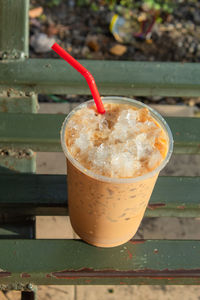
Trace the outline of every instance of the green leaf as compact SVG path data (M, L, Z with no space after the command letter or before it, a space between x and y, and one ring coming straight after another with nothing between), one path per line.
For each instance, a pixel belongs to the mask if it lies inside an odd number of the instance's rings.
M163 21L164 20L160 17L159 16L156 20L157 23L162 23Z
M95 3L92 3L91 5L91 9L94 11L98 11L99 10L99 6Z
M161 8L160 4L156 3L155 2L154 7L156 10L160 10Z

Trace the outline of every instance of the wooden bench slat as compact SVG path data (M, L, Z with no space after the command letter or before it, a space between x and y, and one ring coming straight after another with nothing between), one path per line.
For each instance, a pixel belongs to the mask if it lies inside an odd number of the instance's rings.
M43 285L62 284L166 284L200 284L200 241L190 240L133 240L123 245L113 248L97 248L87 244L79 240L0 240L0 246L1 250L0 263L1 268L0 275L1 284L6 284L19 283L24 285L28 283Z
M58 114L30 114L0 113L0 142L1 148L9 147L20 148L30 148L36 151L61 151L60 138L59 134L62 123L66 115ZM178 117L180 118L171 117L166 118L166 119L173 133L175 144L174 153L200 153L200 119L196 118Z
M66 175L50 175L22 174L16 174L12 175L6 174L0 174L0 209L1 213L5 213L19 215L67 215L67 196ZM146 216L156 217L161 216L196 217L200 217L200 211L199 199L200 191L200 177L159 177L152 195L148 208L146 212Z
M173 96L177 97L181 96L185 97L190 96L200 96L200 64L194 63L148 62L114 61L99 61L81 60L80 62L88 69L89 69L95 78L101 94L108 95L121 95L126 96L130 95L141 96ZM79 74L69 65L58 59L31 59L19 62L0 63L0 90L12 88L17 89L21 91L41 93L72 94L86 94L90 95L89 89L83 77Z

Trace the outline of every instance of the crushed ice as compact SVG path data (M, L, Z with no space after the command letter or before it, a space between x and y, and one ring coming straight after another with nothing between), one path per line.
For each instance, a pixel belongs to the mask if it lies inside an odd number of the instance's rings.
M112 177L134 177L143 174L156 167L162 159L161 153L155 146L156 139L158 140L162 130L156 125L146 109L136 110L126 106L123 110L123 105L119 106L118 116L115 110L112 115L112 108L108 114L102 115L96 113L94 109L90 108L84 108L71 117L68 123L67 129L69 130L68 142L68 147L75 158L87 168L92 170L100 174ZM108 104L112 106L116 108L117 104Z

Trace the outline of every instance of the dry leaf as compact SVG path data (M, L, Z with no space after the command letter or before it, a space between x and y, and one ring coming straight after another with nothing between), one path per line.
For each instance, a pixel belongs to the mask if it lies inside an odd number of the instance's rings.
M99 46L98 42L94 40L92 42L92 40L88 42L87 45L90 49L96 52L98 51L100 47Z
M57 26L53 24L49 24L46 30L47 35L50 37L54 35L57 35L59 31L58 27Z
M137 18L139 22L143 22L147 20L147 14L143 12L139 14L138 18Z
M97 39L97 36L93 35L89 35L86 39L86 44L91 50L95 52L99 51L100 47Z
M41 15L43 12L43 7L39 6L41 7L32 8L34 9L29 10L29 17L32 18L36 18L40 16L41 16Z
M118 56L120 56L124 54L127 50L127 47L123 45L117 44L114 46L109 50L111 54Z
M148 44L152 44L153 42L153 40L151 39L147 39L146 42Z

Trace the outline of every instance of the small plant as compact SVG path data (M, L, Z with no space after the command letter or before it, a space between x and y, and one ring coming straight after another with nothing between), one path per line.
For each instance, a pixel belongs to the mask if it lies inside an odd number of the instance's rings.
M88 0L77 0L77 5L80 6L88 6L92 4L92 1Z
M120 7L123 9L132 10L135 8L142 9L140 10L145 10L146 12L150 11L154 11L157 12L157 16L158 15L162 13L172 13L175 5L175 1L173 0L162 0L164 1L158 0L100 0L96 1L90 0L77 0L77 2L76 2L78 6L88 6L94 11L98 11L100 6L106 6L110 9L109 10L113 11L117 8L115 7ZM61 1L59 0L50 0L53 1Z
M63 0L48 0L47 2L47 6L51 7L60 5L62 1Z
M148 7L150 8L148 9L153 9L159 11L167 12L168 13L172 13L174 5L173 1L171 0L159 1L161 0L145 0L143 1L147 6Z
M121 6L128 9L139 8L143 7L145 5L148 9L161 11L164 12L170 13L173 11L174 5L175 4L173 0L163 0L165 1L157 0L134 0L136 1L130 0L106 0L102 1L98 1L100 2L99 6L102 3L107 4L110 10L114 10L117 5ZM81 0L84 2L89 1L91 6L91 4L95 2L91 0Z
M90 7L92 7L90 8L94 11L98 11L99 9L99 7L96 3L92 2Z

